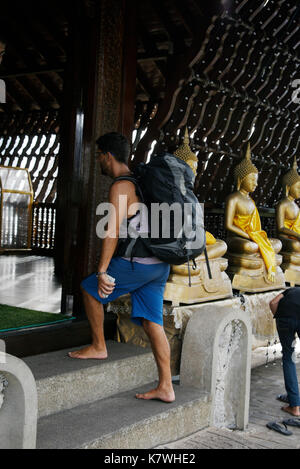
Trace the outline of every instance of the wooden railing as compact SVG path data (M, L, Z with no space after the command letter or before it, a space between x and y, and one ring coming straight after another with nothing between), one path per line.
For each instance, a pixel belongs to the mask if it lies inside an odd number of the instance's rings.
M55 234L56 212L56 205L48 203L35 203L33 207L33 214L32 237L32 250L44 250L50 252L54 250Z

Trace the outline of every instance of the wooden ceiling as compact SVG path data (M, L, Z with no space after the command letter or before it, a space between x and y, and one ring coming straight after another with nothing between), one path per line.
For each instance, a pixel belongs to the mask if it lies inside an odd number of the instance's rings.
M299 57L300 48L299 25L299 6L297 0L222 0L222 2L198 0L140 0L138 4L138 28L137 49L138 53L136 98L138 106L149 101L157 103L164 99L166 82L169 78L170 66L176 59L180 62L205 27L207 18L213 13L213 6L220 3L226 6L233 17L238 15L241 20L257 27L289 49L291 54ZM69 2L55 0L39 2L35 1L18 2L12 0L1 7L0 32L8 40L7 51L1 67L1 78L5 79L7 87L7 106L0 106L2 111L53 109L59 109L62 102L64 70L67 57Z
M67 56L69 25L69 2L55 0L39 2L35 1L18 2L12 0L4 5L0 21L0 32L7 40L7 51L1 67L0 76L7 84L7 104L0 106L1 111L26 111L59 109L62 103L64 72ZM204 2L197 0L143 0L138 2L138 30L137 47L138 53L137 76L137 102L160 101L164 96L166 80L168 76L168 63L171 59L184 53L190 46L205 12L200 5Z
M13 0L3 3L1 7L0 32L7 40L7 50L1 68L1 78L5 80L7 91L7 104L1 106L2 111L35 110L44 110L58 109L61 105L63 85L63 76L67 53L68 25L67 19L68 15L67 9L68 3L63 1L53 0L46 2L18 2Z
M178 0L145 0L138 3L138 55L137 78L137 101L159 101L164 98L165 90L165 82L168 77L169 63L176 57L180 58L189 49L193 42L194 37L198 35L199 31L199 27L203 22L205 11L203 7L205 3L198 0L188 0L184 1Z
M299 89L300 69L300 5L298 0L224 0L223 4L227 7L223 13L210 17L206 23L207 16L199 17L198 30L203 32L203 37L194 34L189 56L185 62L183 54L179 65L169 60L167 67L174 80L167 79L163 103L158 103L156 116L150 116L153 109L148 106L138 118L142 125L134 143L133 165L145 160L150 149L156 154L162 151L172 151L181 143L186 125L191 136L191 145L199 160L196 192L200 200L217 207L222 207L227 195L234 190L233 168L244 154L247 142L251 142L252 158L260 172L260 182L254 196L258 206L272 208L282 195L281 177L291 166L294 156L300 154L300 93L295 93L297 82ZM179 68L182 63L182 74Z
M282 64L288 53L291 57L300 58L300 5L298 0L227 0L207 2L203 0L144 0L139 2L138 13L138 61L137 84L137 101L160 101L165 95L165 84L173 70L174 60L178 62L176 67L180 67L180 61L189 51L192 45L202 40L213 14L225 15L240 24L241 28L234 34L227 34L224 46L228 47L227 56L232 52L240 54L240 63L248 56L247 41L243 41L243 36L239 37L239 33L243 32L242 23L250 32L253 28L263 40L269 38L274 41L273 45L279 49L277 55L283 54ZM210 54L211 58L220 53L220 42L216 39L210 37ZM244 47L237 48L239 41L244 42ZM217 2L224 5L218 10L216 6ZM258 67L252 66L253 72L258 71ZM272 54L268 54L268 60L272 60ZM217 63L216 59L212 65ZM261 65L266 66L265 62Z

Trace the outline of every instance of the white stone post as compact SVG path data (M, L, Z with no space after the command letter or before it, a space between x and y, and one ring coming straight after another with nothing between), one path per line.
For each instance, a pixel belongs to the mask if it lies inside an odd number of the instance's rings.
M23 361L6 353L1 352L0 369L0 449L36 449L37 420L37 392L35 380L30 369Z
M185 332L182 351L180 381L182 385L188 385L197 387L202 391L210 394L212 405L210 424L216 427L224 427L242 429L247 427L249 419L250 386L251 370L251 353L252 333L251 320L242 308L241 301L237 298L223 301L200 305L189 321Z

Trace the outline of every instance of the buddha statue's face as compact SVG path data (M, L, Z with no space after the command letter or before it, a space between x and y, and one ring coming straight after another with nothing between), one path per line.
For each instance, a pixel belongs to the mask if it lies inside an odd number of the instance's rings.
M299 199L300 197L300 181L298 181L290 187L288 192L290 196L294 199Z
M240 184L240 190L244 190L244 191L249 193L254 192L257 186L258 182L258 174L256 173L251 173L242 179L242 180Z

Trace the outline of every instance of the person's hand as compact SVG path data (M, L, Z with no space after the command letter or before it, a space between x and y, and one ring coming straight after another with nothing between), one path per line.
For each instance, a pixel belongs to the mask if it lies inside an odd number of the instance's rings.
M270 281L268 282L275 283L276 275L274 271L273 272L272 267L269 267L267 277L267 279Z
M110 295L113 291L115 287L115 283L113 283L110 281L108 279L106 274L103 274L98 277L98 293L101 298L105 298L105 295Z

